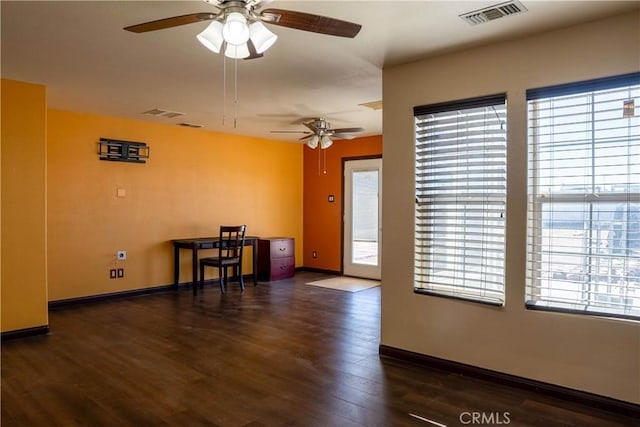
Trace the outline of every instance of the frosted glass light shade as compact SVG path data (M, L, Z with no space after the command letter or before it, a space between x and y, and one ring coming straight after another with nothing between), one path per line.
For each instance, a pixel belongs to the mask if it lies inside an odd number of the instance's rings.
M247 44L245 43L241 45L233 45L228 43L225 50L225 56L234 59L242 59L248 57L250 54Z
M313 149L317 148L319 140L320 139L318 135L313 135L307 142L307 146L312 149Z
M321 149L325 149L331 146L333 143L329 136L325 135L321 138L320 143L320 145Z
M233 12L228 14L222 29L222 34L225 41L229 44L236 45L240 45L244 44L249 40L250 34L246 19L243 15L237 12Z
M197 39L207 48L215 53L219 53L221 48L224 41L222 34L223 24L219 21L214 21L203 31L197 35Z
M253 43L257 53L262 53L274 44L277 39L277 35L268 30L261 21L254 21L249 27L251 40Z

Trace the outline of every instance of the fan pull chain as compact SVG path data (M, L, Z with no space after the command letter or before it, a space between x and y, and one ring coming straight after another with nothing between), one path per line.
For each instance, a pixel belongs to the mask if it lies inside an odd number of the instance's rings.
M323 164L324 162L323 174L325 175L327 174L327 170L326 163L327 165L326 156L327 149L321 149L322 152L323 150Z
M237 68L238 58L234 59L234 110L233 114L234 114L233 120L234 118L234 126L233 124L234 130L237 126L237 109L238 99Z
M233 125L234 129L237 128L237 116L238 94L238 68L237 66L238 60L236 57L234 60L234 93L233 98ZM224 127L226 120L226 109L227 89L226 80L227 78L226 55L223 55L223 107L222 124ZM233 47L236 49L238 47Z
M222 123L223 127L225 125L226 113L226 56L223 56L223 108Z
M318 176L321 176L321 153L319 153L323 150L319 149L318 150Z

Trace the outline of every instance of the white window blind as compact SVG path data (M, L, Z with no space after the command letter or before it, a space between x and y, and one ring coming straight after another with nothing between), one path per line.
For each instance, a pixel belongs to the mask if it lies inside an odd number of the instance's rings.
M640 73L625 75L527 91L529 136L528 231L527 307L640 319Z
M416 197L415 230L414 287L416 292L452 297L498 305L504 305L504 267L506 180L506 96L503 94L454 102L414 108L415 124L415 193Z

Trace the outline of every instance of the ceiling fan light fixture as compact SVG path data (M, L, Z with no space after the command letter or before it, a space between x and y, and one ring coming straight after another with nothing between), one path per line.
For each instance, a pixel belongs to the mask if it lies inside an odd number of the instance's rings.
M224 39L222 35L223 24L218 20L212 22L206 29L197 35L197 40L207 48L215 53L219 53L221 49Z
M320 137L317 135L313 135L307 142L307 146L312 149L313 149L317 148Z
M222 36L227 43L233 45L244 45L249 39L250 33L245 16L238 12L232 12L227 15L222 30Z
M235 45L227 43L225 50L225 56L229 58L236 59L240 59L247 58L250 54L247 43L239 45Z
M334 143L328 135L323 135L320 141L320 145L321 149L325 149L329 147Z
M267 29L266 26L259 21L254 21L256 22L251 23L249 27L251 41L252 41L256 49L256 53L263 53L273 45L277 39L277 35L276 35Z

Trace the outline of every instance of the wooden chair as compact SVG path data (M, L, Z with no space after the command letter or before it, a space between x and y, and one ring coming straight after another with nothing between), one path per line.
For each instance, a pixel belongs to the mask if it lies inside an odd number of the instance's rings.
M225 293L228 276L227 271L229 267L233 267L233 276L237 277L242 291L244 291L244 280L242 272L242 264L246 225L238 226L221 226L219 234L219 251L217 256L200 259L200 286L202 287L204 283L204 275L205 267L209 266L218 268L221 293Z

